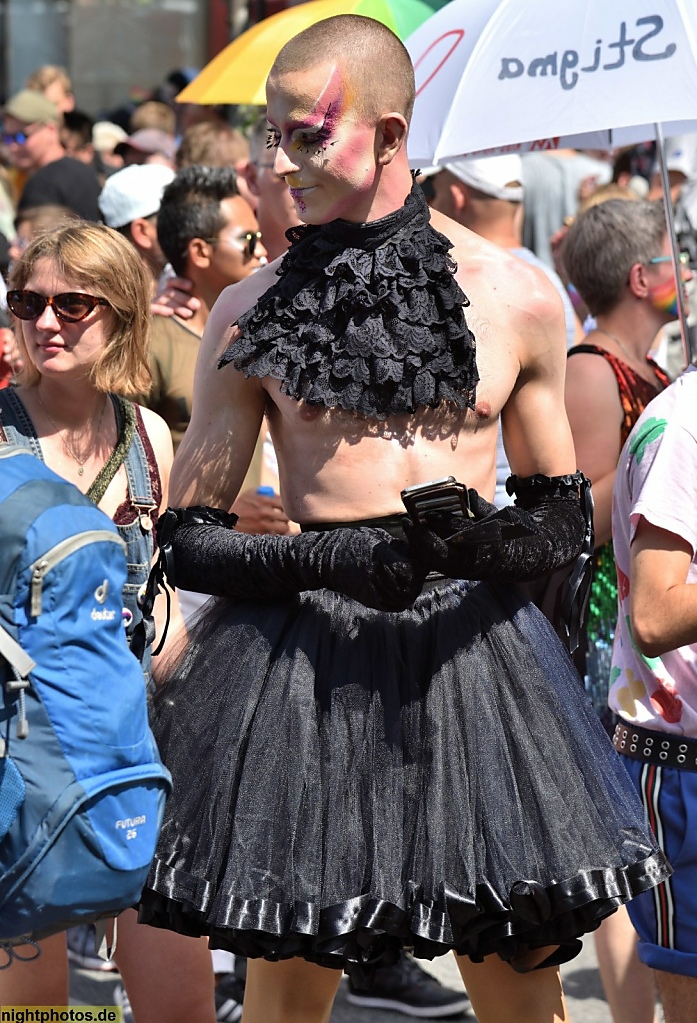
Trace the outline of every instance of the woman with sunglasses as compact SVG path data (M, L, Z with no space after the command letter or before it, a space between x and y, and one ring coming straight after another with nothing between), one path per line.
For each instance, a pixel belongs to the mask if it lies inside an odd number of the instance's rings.
M617 576L611 538L611 510L614 479L622 447L643 409L670 381L649 355L659 330L677 316L677 286L662 203L613 199L585 210L575 220L564 241L562 256L568 276L595 318L596 326L584 343L569 350L565 397L579 468L592 480L595 505L595 537L596 549L585 645L577 664L594 703L609 729L613 728L608 704L612 647L617 614ZM624 906L595 933L601 975L615 1023L654 1023L654 986L650 971L639 962L636 952L636 938ZM688 266L680 265L683 285L692 276Z
M147 353L150 318L150 281L133 247L117 232L98 224L70 224L36 237L12 267L7 304L14 315L23 364L18 386L0 391L0 425L7 440L22 443L60 475L74 484L113 519L127 545L128 575L123 601L132 631L140 616L136 595L145 582L154 551L154 525L166 502L173 447L165 421L130 400L149 388ZM120 916L116 958L140 1023L211 1022L215 1019L210 953L199 941L137 925L134 910ZM41 942L43 954L33 962L16 962L0 976L0 1004L67 1005L68 977L65 937L58 935Z

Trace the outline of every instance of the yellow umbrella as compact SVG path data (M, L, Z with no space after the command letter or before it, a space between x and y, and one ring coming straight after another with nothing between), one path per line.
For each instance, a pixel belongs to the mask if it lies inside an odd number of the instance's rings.
M340 14L358 14L371 17L385 24L404 39L437 10L444 6L447 0L311 0L280 12L262 21L242 34L217 55L177 97L177 101L201 104L266 104L265 83L274 60L283 45L301 31L321 20Z

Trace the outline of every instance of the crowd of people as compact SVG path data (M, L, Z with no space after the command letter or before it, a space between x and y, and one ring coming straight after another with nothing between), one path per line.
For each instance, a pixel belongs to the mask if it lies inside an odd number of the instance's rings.
M17 1005L68 1004L69 963L121 973L116 998L136 1023L327 1023L343 970L349 1002L428 1019L475 1013L481 1023L567 1020L559 970L591 931L614 1023L654 1023L658 991L666 1023L689 1023L697 1014L691 778L697 768L694 502L697 480L691 391L695 373L676 357L675 294L693 280L697 145L683 138L667 147L683 252L678 281L649 145L613 154L566 152L453 160L415 180L407 162L414 71L399 39L372 19L345 15L315 24L281 49L268 80L267 109L242 128L214 108L180 108L160 95L135 107L125 125L78 111L63 69L40 67L4 105L0 160L0 236L7 240L1 298L0 441L21 443L111 516L128 546L130 630L139 623L141 592L161 542L177 566L167 647L143 668L156 739L175 783L141 906L120 916L114 962L97 957L90 927L45 939L40 957L0 973L0 1003ZM589 613L577 649L569 651L522 585L591 564ZM402 491L452 477L447 504L405 516ZM442 986L416 961L454 951L467 994ZM595 507L592 559L589 482Z

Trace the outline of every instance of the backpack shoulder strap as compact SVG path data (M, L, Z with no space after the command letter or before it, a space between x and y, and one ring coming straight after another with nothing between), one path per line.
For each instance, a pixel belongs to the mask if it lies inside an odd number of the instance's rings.
M36 666L36 663L23 649L0 622L0 655L4 657L16 670L21 679L26 679Z

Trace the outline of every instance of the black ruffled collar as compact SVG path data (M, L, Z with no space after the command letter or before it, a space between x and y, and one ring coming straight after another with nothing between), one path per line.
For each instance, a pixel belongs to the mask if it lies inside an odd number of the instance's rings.
M287 232L291 245L278 270L279 278L238 321L241 333L220 359L220 367L230 362L245 375L280 379L282 392L308 404L337 407L380 420L448 402L460 409L474 407L477 380L474 338L466 324L462 306L470 304L454 278L455 264L450 256L451 242L430 226L429 210L419 187L415 184L403 207L379 220L360 225L339 219L325 225L300 226Z

